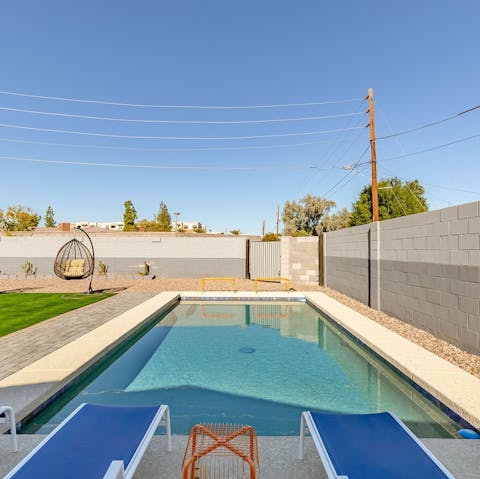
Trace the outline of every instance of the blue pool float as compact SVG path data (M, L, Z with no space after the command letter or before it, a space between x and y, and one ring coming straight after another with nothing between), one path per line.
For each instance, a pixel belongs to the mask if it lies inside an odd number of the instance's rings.
M458 432L458 433L462 438L469 439L480 439L480 434L470 429L460 429Z

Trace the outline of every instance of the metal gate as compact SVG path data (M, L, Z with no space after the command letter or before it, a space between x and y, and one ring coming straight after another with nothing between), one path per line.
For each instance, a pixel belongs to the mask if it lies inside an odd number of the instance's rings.
M280 257L280 241L270 241L266 242L252 241L249 247L249 273L251 279L262 278L276 278L281 276Z

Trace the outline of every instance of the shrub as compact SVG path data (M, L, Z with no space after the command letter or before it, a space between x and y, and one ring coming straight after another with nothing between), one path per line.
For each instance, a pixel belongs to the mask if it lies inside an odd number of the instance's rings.
M309 236L311 235L307 232L302 230L300 231L291 232L289 236L296 237L304 237Z
M276 234L272 232L268 232L270 233L266 233L262 238L263 243L264 242L275 241L279 241L280 237Z
M28 276L31 275L35 277L37 273L37 268L33 266L33 264L29 261L28 260L24 262L22 266L22 269L25 275L25 279L27 279Z
M98 264L98 274L103 276L106 275L107 275L108 271L108 265L107 265L100 260Z

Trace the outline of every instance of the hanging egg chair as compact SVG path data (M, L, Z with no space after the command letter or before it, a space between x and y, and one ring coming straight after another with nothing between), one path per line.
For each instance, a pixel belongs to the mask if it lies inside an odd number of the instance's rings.
M84 233L90 242L91 250L80 240L74 238L63 245L57 253L54 263L54 272L57 277L66 280L85 279L89 277L93 277L94 267L94 253L93 244L88 234L78 226L77 228ZM93 292L90 281L88 293Z

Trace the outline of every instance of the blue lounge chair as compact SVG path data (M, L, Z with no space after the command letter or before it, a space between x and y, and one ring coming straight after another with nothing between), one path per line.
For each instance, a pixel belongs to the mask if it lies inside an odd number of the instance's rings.
M300 458L303 459L304 439L307 428L310 433L326 470L328 479L372 479L376 478L389 479L447 479L454 479L450 473L396 416L388 412L375 414L341 414L313 413L308 411L302 413L300 432Z
M165 425L169 452L171 448L170 418L168 406L139 407L109 406L82 404L53 431L19 464L3 479L108 479L123 479L132 477L158 425Z

